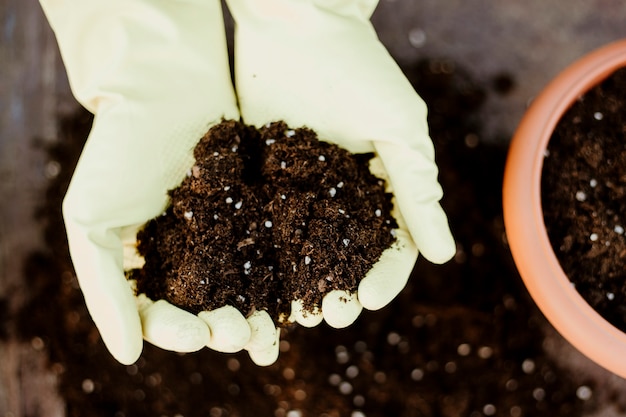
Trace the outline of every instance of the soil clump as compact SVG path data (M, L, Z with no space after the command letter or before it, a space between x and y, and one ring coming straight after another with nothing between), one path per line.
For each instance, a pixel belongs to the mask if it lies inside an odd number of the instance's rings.
M358 284L386 248L395 241L394 233L397 223L390 213L392 208L391 195L385 191L385 182L370 173L367 163L373 155L354 155L336 145L320 141L311 129L291 129L283 122L271 123L258 130L234 121L224 121L209 130L194 149L195 164L180 186L170 192L171 204L164 214L150 221L138 235L138 251L147 260L142 269L134 271L138 291L153 299L164 299L193 313L233 305L246 315L256 310L265 310L278 322L289 315L292 300L301 299L306 312L321 305L322 297L332 289L356 291Z

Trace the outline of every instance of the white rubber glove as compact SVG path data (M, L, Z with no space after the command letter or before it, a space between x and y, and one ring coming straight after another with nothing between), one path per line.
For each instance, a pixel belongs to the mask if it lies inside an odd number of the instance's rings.
M377 0L226 0L236 22L235 45L235 73L240 109L244 122L257 126L276 120L283 120L292 127L306 126L316 131L322 140L332 141L353 152L376 152L383 163L401 213L397 244L385 252L379 261L361 283L356 294L332 293L327 295L318 314L300 314L298 301L294 303L292 319L309 326L317 325L323 317L332 326L343 327L352 323L363 308L378 309L390 302L403 288L414 266L417 255L415 244L426 258L435 263L444 263L455 254L455 244L450 232L446 216L438 203L442 196L432 142L428 133L426 106L378 39L369 19L377 4Z
M239 312L227 307L195 316L162 300L154 302L143 296L135 297L124 275L123 241L134 239L138 227L163 212L168 201L167 190L177 186L193 163L192 149L210 126L226 118L238 119L239 115L229 72L220 0L41 0L41 4L56 35L74 95L82 105L95 114L95 120L64 201L63 209L72 259L88 309L108 349L119 362L129 365L138 358L142 349L142 337L161 348L181 352L196 351L206 345L217 350L230 352L249 347L252 358L263 364L272 363L278 355L277 330L268 315L251 317L249 323Z

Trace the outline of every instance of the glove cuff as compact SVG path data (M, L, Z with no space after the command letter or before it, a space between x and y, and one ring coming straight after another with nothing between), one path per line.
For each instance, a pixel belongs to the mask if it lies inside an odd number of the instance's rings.
M59 0L41 0L42 7L56 36L69 79L73 94L81 104L95 114L106 103L127 99L139 102L152 102L156 100L175 100L185 95L206 93L194 90L193 81L207 79L223 80L223 84L230 85L230 80L222 11L220 2L216 0L197 1L135 0L120 1L84 0L77 1Z

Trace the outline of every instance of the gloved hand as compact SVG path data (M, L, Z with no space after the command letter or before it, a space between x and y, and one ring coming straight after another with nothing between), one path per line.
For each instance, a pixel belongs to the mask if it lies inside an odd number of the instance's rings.
M238 120L239 114L230 79L220 0L41 0L41 4L56 35L73 93L80 103L95 114L94 124L81 156L64 201L63 209L72 259L87 306L110 352L121 363L130 364L138 358L142 349L142 338L164 349L182 352L196 351L206 345L219 351L232 352L246 348L258 364L272 363L278 355L277 330L267 313L260 313L246 319L231 306L194 316L162 300L154 302L143 296L136 297L124 276L123 244L125 240L134 241L138 227L163 212L167 202L167 190L177 186L193 163L192 149L209 127L225 118Z
M382 161L395 195L395 201L400 213L397 245L387 251L359 285L357 294L330 293L324 299L319 314L301 314L297 301L291 318L304 325L314 326L324 318L331 326L342 327L352 324L363 308L378 309L390 302L405 285L417 258L416 246L427 259L435 263L442 263L450 259L456 251L445 214L438 203L443 192L437 181L438 170L434 160L434 150L428 132L426 107L379 40L369 20L378 0L226 0L236 23L235 42L235 78L241 114L245 123L260 126L270 121L283 120L292 127L306 126L316 131L321 139L334 142L353 152L376 152Z

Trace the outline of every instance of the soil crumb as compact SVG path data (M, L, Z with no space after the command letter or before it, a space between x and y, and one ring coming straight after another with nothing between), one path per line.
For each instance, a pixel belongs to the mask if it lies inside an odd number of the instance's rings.
M246 315L256 310L266 310L275 321L289 315L291 300L302 299L306 312L319 306L324 295L334 289L355 291L360 281L395 239L393 231L398 225L390 213L392 208L391 194L385 191L385 182L371 174L368 167L372 154L352 154L336 145L319 140L314 132L308 128L291 129L283 122L271 123L258 130L234 121L224 121L209 130L195 148L194 155L196 162L181 185L170 192L170 206L164 214L150 221L138 235L138 251L146 260L144 267L130 275L137 280L137 290L153 299L165 299L179 307L195 313L228 305L234 306Z

